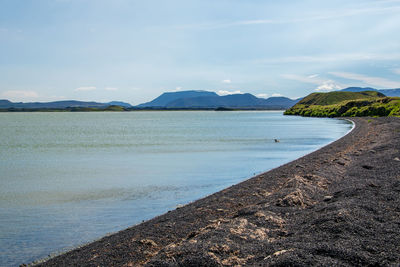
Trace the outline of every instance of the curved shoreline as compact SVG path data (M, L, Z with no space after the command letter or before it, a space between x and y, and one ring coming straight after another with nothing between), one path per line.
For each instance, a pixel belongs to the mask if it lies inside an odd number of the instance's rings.
M38 266L62 266L73 265L86 266L111 265L118 266L157 265L244 265L261 264L265 265L282 264L371 264L386 260L386 264L395 264L400 262L399 256L400 232L398 225L400 211L394 207L399 207L400 178L396 176L400 171L400 162L392 160L400 156L395 147L400 147L399 133L391 130L400 128L400 120L396 118L354 118L356 126L343 137L305 156L160 216L48 260ZM376 203L367 199L382 195L392 200L378 202L383 206L376 209ZM383 208L387 211L377 221L376 217ZM375 161L380 162L381 166L370 165ZM371 238L371 233L379 233L378 237ZM362 227L367 222L369 227Z

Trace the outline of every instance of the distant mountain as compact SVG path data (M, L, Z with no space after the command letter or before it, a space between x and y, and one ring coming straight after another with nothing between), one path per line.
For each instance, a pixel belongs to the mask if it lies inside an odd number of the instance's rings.
M7 106L12 104L13 103L7 100L0 100L0 108L4 106Z
M272 97L265 99L264 104L264 105L268 105L275 106L273 105L281 106L285 109L290 107L294 105L299 102L302 98L295 99L291 99L286 97Z
M205 108L228 107L239 107L258 106L258 98L250 94L231 94L233 95L220 96L218 95L214 96L210 96L186 98L181 98L171 102L166 105L167 108Z
M285 97L271 97L267 99L259 98L249 93L243 94L236 94L220 96L214 92L204 91L182 91L178 92L168 92L164 93L152 101L135 106L131 106L128 102L114 101L106 103L92 102L88 102L71 100L48 102L32 102L28 103L18 102L12 102L8 100L0 100L0 110L19 111L55 110L83 111L106 110L118 110L155 109L215 109L220 108L220 110L225 109L286 109L296 104L300 99L293 100Z
M251 94L233 94L233 95L206 97L182 98L171 102L166 105L167 108L216 108L220 107L233 108L259 108L280 109L284 109L292 106L298 101L283 97L273 97L268 99L264 99L258 98Z
M143 108L148 107L161 107L163 108L167 106L167 104L171 102L182 98L203 97L212 97L219 96L214 92L196 90L192 90L190 91L168 92L164 93L158 97L153 100L149 102L138 105L137 107Z
M13 102L6 100L0 100L0 109L8 109L12 108L17 109L54 109L77 108L105 108L112 105L117 105L125 107L131 107L131 105L127 103L114 101L115 102L103 103L93 102L89 102L70 100L61 101L47 102L29 102L25 103L21 102Z
M393 97L400 97L400 88L396 88L398 89L383 89L377 90L380 92L386 95L386 96Z
M341 91L355 92L370 91L377 91L384 94L384 95L392 97L400 97L400 88L394 89L378 89L367 87L349 87L342 90Z
M264 109L286 109L297 103L300 99L294 100L284 97L273 97L266 99L258 98L251 94L237 94L222 96L220 96L213 92L201 91L185 91L181 92L175 92L165 93L150 102L136 106L140 108L149 107L155 107L171 109L190 108L218 108L222 107L227 108L244 108L251 109L255 108Z

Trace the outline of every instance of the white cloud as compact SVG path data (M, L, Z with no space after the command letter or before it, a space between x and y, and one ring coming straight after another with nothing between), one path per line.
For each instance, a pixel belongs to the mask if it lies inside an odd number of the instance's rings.
M392 71L397 74L400 74L400 68L396 68L398 69L393 69Z
M337 90L339 90L343 88L337 84L333 81L332 80L328 80L326 81L325 81L315 89L315 91L320 92L327 92Z
M106 87L105 90L108 91L117 91L118 89L119 88L111 87Z
M259 98L268 98L268 94L262 93L260 94L255 95Z
M345 87L330 79L327 79L319 78L319 75L315 74L314 75L302 76L294 74L285 74L281 76L287 79L294 80L306 83L314 84L318 87L314 90L319 92L326 91L324 92L329 91L335 90L342 89Z
M317 78L317 76L310 75L308 76L304 76L293 74L283 74L282 77L286 79L298 81L306 83L310 83L312 84L319 85L323 84L326 80L321 78Z
M222 80L222 83L229 84L233 82L229 79L224 79L226 80Z
M242 94L244 93L239 90L231 91L224 90L220 90L216 93L222 96L226 95L237 94Z
M398 81L394 81L379 77L368 76L360 74L345 72L330 72L332 75L343 78L352 80L356 80L361 81L372 86L375 86L383 88L400 88L400 82Z
M272 97L282 97L283 95L278 93L274 93L273 92Z
M74 90L75 91L91 91L96 90L96 87L94 86L89 86L85 87L79 87Z
M39 97L39 95L38 93L34 91L16 90L11 90L7 91L3 91L5 92L1 93L1 96L9 100L16 101L23 101L35 99Z

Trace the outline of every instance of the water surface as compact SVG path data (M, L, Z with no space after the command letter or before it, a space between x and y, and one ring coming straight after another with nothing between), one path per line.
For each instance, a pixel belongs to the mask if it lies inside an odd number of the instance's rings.
M291 161L343 136L352 127L347 121L283 116L281 112L252 111L248 112L177 111L173 112L121 112L63 113L0 113L0 266L14 266L59 252L98 238L108 233L117 231L173 209L179 204L187 203L222 189L259 173ZM279 144L273 141L279 139Z

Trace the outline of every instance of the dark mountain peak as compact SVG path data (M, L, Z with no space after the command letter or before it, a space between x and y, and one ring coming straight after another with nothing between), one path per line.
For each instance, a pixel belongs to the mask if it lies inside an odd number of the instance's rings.
M204 94L208 95L212 94L213 95L218 95L214 92L202 90L186 90L184 91L179 91L165 92L160 96L165 95L198 95L204 95Z
M253 95L249 93L245 93L243 94L233 94L222 96L221 97L236 99L259 99Z
M287 97L281 96L272 96L274 97L270 97L266 99L282 100L288 100L286 99L293 100Z
M214 92L198 90L187 90L189 91L168 92L166 92L160 95L160 96L149 102L138 105L137 107L163 107L167 106L170 102L180 99L198 97L205 97L203 96L212 97L217 97L218 95Z

